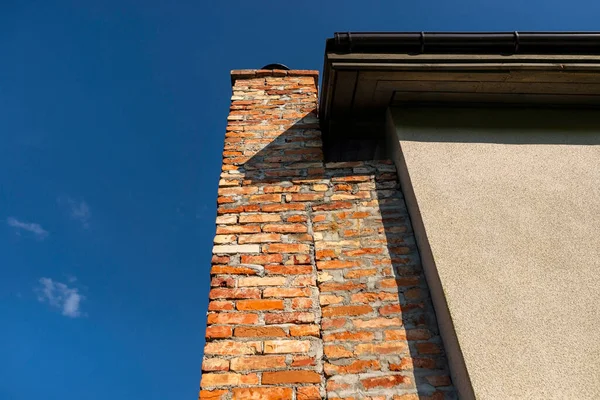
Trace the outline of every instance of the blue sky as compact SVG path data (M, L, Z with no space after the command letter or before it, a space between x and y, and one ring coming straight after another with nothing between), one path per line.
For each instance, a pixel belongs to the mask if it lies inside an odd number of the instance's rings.
M198 390L219 169L230 93L229 70L240 68L257 68L276 61L297 69L321 69L325 39L336 31L535 30L597 30L600 5L597 1L461 1L397 2L257 1L36 1L0 1L0 268L0 400L60 399L194 399Z

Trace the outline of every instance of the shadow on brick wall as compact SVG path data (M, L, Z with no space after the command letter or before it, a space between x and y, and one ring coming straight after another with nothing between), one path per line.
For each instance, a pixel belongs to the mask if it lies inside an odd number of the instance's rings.
M419 258L406 206L400 189L394 164L388 160L332 163L324 163L320 131L313 111L282 133L266 130L254 135L249 131L239 132L225 145L225 154L233 154L223 162L233 172L222 177L221 187L240 186L260 186L265 193L282 193L282 204L302 204L302 209L285 209L284 214L308 213L309 234L313 235L310 258L317 274L322 306L321 332L324 348L323 358L328 398L384 395L386 399L455 399L435 317ZM220 204L222 212L235 205ZM295 241L294 234L283 240ZM267 202L260 205L263 212Z

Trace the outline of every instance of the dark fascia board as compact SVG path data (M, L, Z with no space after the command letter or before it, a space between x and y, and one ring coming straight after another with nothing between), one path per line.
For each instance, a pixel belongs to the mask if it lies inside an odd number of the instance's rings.
M326 40L326 51L340 53L346 52L379 53L391 53L398 52L418 54L464 54L468 53L477 54L600 54L600 32L514 32L390 32L386 33L360 32L335 33L333 38Z
M333 98L338 88L338 71L355 71L360 75L365 72L376 71L384 78L386 73L402 71L438 72L477 71L527 71L532 74L548 71L581 71L600 77L600 32L507 32L503 33L471 32L454 33L440 32L398 32L392 33L350 32L337 34L326 41L321 96L319 110L323 128L327 129L331 115ZM352 115L361 114L363 105L355 104L354 99L347 99L352 105ZM357 78L356 85L360 84L361 79ZM357 94L356 86L352 96ZM339 85L348 85L346 81ZM372 113L374 108L367 110Z

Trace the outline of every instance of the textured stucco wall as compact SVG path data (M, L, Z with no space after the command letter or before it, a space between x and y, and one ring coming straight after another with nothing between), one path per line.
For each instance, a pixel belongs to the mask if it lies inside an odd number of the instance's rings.
M411 185L420 215L412 214L414 226L421 218L435 264L449 312L476 397L480 399L568 399L600 398L600 115L598 111L564 110L462 109L392 109L399 147L396 156L403 185Z

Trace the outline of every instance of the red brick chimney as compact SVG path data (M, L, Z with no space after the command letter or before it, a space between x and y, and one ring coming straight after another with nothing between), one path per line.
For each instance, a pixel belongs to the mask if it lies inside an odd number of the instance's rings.
M325 163L316 111L318 71L242 70L232 72L233 94L225 141L221 179L219 185L217 228L213 251L210 298L202 374L200 399L352 399L403 400L455 398L419 258L402 194L399 189L395 167L390 160Z

